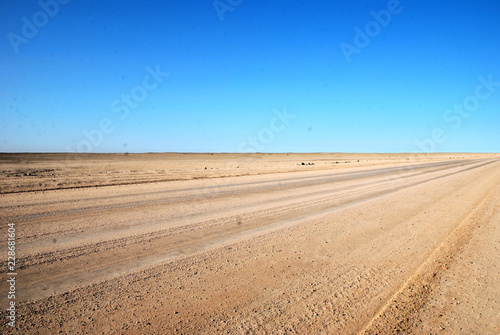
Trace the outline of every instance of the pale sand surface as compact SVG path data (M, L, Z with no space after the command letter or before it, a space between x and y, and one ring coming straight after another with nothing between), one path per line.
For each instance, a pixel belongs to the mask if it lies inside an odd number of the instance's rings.
M5 193L59 189L92 186L103 186L152 182L249 175L310 170L336 169L347 167L365 167L392 164L399 164L483 157L495 157L495 154L471 154L467 153L435 154L416 153L412 154L351 154L347 153L329 154L212 154L153 153L149 154L65 154L61 153L33 154L16 154L0 153L0 192Z
M336 334L375 333L496 334L500 333L500 227L500 154L338 154L117 154L66 155L62 154L0 154L1 240L5 247L8 222L15 222L17 239L16 330L18 334L195 334L265 334L314 333ZM0 279L1 333L13 332L5 323L7 301L6 250L4 246Z

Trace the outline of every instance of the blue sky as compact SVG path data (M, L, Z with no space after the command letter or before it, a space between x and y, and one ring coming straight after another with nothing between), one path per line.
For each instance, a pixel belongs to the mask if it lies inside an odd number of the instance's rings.
M459 151L500 152L500 1L494 1L265 1L236 0L120 1L74 1L63 0L21 1L7 0L0 3L0 74L0 152L7 152L289 152L455 152Z

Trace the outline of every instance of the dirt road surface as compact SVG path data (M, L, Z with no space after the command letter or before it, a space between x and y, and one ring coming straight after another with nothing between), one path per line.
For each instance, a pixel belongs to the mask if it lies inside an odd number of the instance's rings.
M445 154L427 155L284 154L272 155L166 155L93 156L65 159L55 155L4 155L0 157L2 172L0 236L2 243L0 298L1 334L293 334L384 334L388 333L481 334L500 334L500 155ZM16 223L16 328L7 326L8 287L7 282L7 223Z

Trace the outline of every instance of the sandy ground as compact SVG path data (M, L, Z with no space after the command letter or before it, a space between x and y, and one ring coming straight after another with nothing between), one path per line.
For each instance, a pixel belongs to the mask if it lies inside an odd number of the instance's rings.
M437 334L500 334L500 154L447 154L114 154L75 155L53 154L0 154L1 227L0 330L1 334L170 334L278 334L303 333L348 334L422 333ZM7 223L16 223L16 329L7 326L7 254Z

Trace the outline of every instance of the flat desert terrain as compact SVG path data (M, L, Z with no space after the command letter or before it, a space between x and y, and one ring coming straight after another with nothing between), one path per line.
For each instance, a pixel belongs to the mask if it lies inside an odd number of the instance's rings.
M0 334L385 334L389 333L424 334L500 334L500 154L198 154L0 154L1 239ZM7 309L9 302L7 240L9 223L15 223L16 242L15 329L7 325Z

